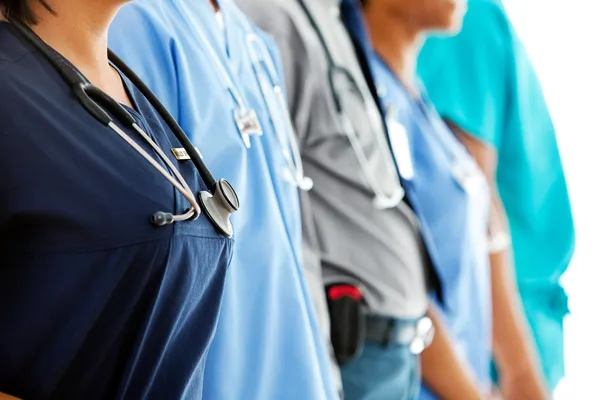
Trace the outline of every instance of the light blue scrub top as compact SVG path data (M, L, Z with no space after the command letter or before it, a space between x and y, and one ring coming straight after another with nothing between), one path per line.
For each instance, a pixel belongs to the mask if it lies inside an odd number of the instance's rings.
M558 282L571 260L574 247L574 229L568 193L554 129L539 81L524 47L511 24L502 3L497 0L470 0L462 32L458 36L450 38L431 38L425 45L419 60L419 73L432 101L442 116L497 150L498 154L497 186L508 216L512 238L517 277L528 319L534 330L550 387L554 387L564 373L562 347L562 319L568 311L566 294Z
M239 193L241 208L232 218L235 234L234 256L228 271L221 314L213 344L208 354L203 388L197 388L196 398L219 399L333 399L336 395L325 350L302 274L301 249L301 225L297 188L283 178L287 165L254 73L247 49L246 36L251 27L231 0L221 0L220 5L226 28L222 31L208 0L140 0L124 5L111 28L110 45L149 85L190 136L215 176L228 179ZM232 117L234 104L200 35L206 35L245 101L257 112L264 134L251 137L251 148L246 149ZM269 40L269 51L261 57L277 57Z
M434 259L434 264L441 285L443 305L437 296L432 296L431 301L435 303L442 312L442 316L452 338L457 352L470 368L481 388L485 390L490 388L491 332L491 282L487 236L490 200L490 194L484 177L473 159L444 123L426 97L420 101L410 96L397 78L373 50L357 5L353 0L345 0L342 4L342 16L350 33L368 56L382 105L387 112L386 116L390 141L406 192L421 222L425 239ZM437 399L435 395L423 385L420 399ZM407 170L406 165L412 166L412 175ZM403 135L408 142L401 140Z
M408 139L414 174L405 185L406 191L418 214L422 224L428 227L438 260L436 267L444 296L444 305L431 298L442 311L443 318L453 339L456 351L470 367L482 389L490 389L489 367L491 359L491 292L487 232L490 196L485 179L475 162L446 126L427 100L416 100L408 94L403 86L383 62L371 52L370 60L384 106L394 113L387 116L392 148L402 130ZM424 386L420 399L435 399L438 398ZM397 151L397 162L402 175L405 161L401 151Z

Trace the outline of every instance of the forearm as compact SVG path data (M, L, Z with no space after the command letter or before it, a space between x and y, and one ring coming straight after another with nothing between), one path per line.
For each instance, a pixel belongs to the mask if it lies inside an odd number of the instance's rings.
M499 370L503 395L507 400L524 399L539 400L547 397L544 392L536 357L522 308L514 274L510 244L509 227L504 208L497 191L496 182L498 160L496 149L449 121L448 125L466 147L474 158L485 176L492 194L491 199L492 204L489 223L490 247L491 278L493 323L493 347L494 357ZM502 241L502 236L509 238Z
M485 397L480 394L476 383L465 364L460 360L442 320L433 304L428 311L428 315L433 321L435 328L435 336L430 346L421 354L422 372L422 381L442 400L479 400Z
M537 356L534 350L530 332L522 308L514 271L511 248L507 246L503 250L490 254L493 322L493 348L494 358L502 379L519 379L524 375L530 381L542 386L541 375L539 370ZM507 223L503 206L497 194L492 200L492 211L490 226L490 232L508 232L509 228Z
M506 370L533 369L537 368L536 358L531 341L530 336L520 303L518 291L515 281L510 260L510 250L505 250L499 253L490 255L492 288L493 336L493 345L494 357L501 374Z

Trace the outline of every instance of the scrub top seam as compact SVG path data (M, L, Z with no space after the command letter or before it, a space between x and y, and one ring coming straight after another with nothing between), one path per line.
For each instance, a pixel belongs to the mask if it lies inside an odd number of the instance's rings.
M204 40L202 40L199 46L206 62L212 66L212 68L220 72L216 78L224 89L229 95L232 107L231 111L235 112L239 108L243 106L250 108L249 101L245 92L236 89L244 86L240 84L239 77L232 68L232 64L239 58L240 54L234 54L230 51L231 43L231 31L227 26L229 18L221 5L222 0L218 1L220 6L219 9L223 16L224 22L223 34L224 49L217 48L212 45L212 36L210 31L202 24L192 22L187 14L189 9L185 1L176 0L175 2L180 4L176 7L185 22L186 26L197 34L205 38L210 49L205 48ZM242 103L238 105L231 92L232 89L236 90L236 94ZM207 3L202 5L210 8ZM227 77L222 77L223 73ZM231 82L231 87L227 84ZM222 59L225 55L225 60Z
M7 65L14 64L18 64L24 60L27 56L33 55L40 52L34 51L29 51L27 52L17 59L12 59L0 58L0 64Z
M181 233L174 233L162 238L158 238L146 240L142 240L130 242L123 244L99 248L82 250L72 249L61 251L48 251L26 252L18 252L19 255L41 255L46 254L50 255L73 254L87 254L106 251L110 250L121 249L168 240L180 237L190 237L217 241L221 241L224 237L216 237L199 234ZM229 241L234 242L230 238Z

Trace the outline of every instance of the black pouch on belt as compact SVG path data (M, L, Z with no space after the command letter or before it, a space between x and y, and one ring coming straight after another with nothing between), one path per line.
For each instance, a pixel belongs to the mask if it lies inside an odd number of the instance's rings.
M366 326L366 320L364 303L361 291L358 287L343 283L345 284L333 284L326 287L331 329L331 340L337 361L339 365L344 365L359 355L362 350L365 338Z

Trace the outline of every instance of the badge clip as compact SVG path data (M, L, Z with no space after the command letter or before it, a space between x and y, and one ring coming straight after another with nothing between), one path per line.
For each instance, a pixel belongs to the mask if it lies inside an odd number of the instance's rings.
M183 148L171 148L171 152L178 161L183 161L190 160L191 158L187 151ZM202 159L203 157L199 150L196 148L197 153L199 154Z
M234 118L239 132L247 148L251 148L250 136L261 136L263 133L262 127L255 111L251 109L248 110L244 109L236 109L234 112Z

